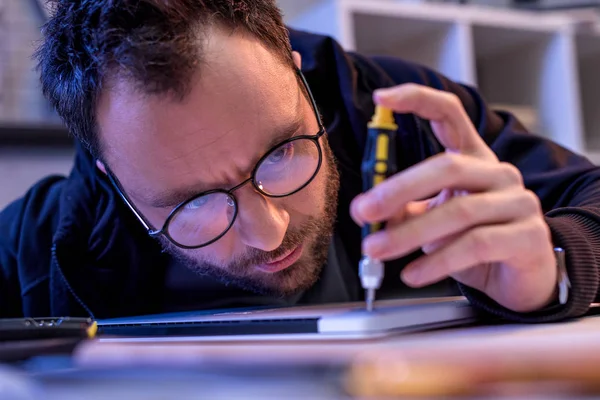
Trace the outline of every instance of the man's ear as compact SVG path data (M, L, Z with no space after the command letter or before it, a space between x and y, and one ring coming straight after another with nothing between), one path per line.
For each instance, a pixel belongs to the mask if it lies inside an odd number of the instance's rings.
M103 162L99 160L96 160L96 167L106 175L107 174L106 169L106 168Z
M296 51L292 51L292 55L294 63L298 69L301 69L301 54Z

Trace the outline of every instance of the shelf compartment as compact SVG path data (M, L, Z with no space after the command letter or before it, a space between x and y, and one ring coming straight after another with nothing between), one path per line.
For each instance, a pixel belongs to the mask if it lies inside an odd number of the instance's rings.
M588 150L598 152L600 151L600 34L582 34L577 36L577 48L578 70L581 105L583 116L583 129Z
M517 114L523 109L526 114L522 121L533 133L540 134L558 142L571 149L578 151L582 148L576 85L576 71L572 60L574 47L570 36L557 31L514 29L474 24L473 33L475 67L478 87L489 104L495 108L513 111Z
M470 27L464 24L451 21L439 21L410 17L379 15L357 12L353 12L352 17L354 28L354 42L356 51L369 55L384 55L398 57L433 69L456 81L469 84L473 83L473 73L469 63L471 47Z

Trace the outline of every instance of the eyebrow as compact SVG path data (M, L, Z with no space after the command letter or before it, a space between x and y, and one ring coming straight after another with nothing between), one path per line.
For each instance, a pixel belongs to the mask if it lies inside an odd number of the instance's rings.
M155 208L172 208L187 200L189 200L203 192L217 188L213 186L210 187L204 183L198 183L196 185L186 188L143 196L138 196L147 204ZM298 107L298 111L294 120L286 126L277 130L277 132L268 143L266 147L265 152L252 161L252 169L263 155L278 144L294 136L303 126L305 120L301 111L301 107Z

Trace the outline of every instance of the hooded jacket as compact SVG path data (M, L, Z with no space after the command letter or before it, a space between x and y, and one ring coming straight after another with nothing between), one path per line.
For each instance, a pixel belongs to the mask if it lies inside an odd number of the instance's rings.
M387 57L369 57L345 51L330 37L290 30L292 48L302 55L303 71L322 114L330 145L337 160L341 175L338 213L335 228L335 249L357 273L361 238L360 229L349 217L349 203L362 189L360 166L367 133L367 124L374 111L372 96L374 89L407 83L416 83L451 92L459 97L475 127L500 160L514 164L522 173L526 187L535 192L540 199L555 245L565 248L571 291L566 305L554 305L534 313L522 314L505 309L480 292L461 285L456 285L474 306L484 311L516 321L533 322L556 320L583 315L598 297L600 254L600 169L586 159L540 136L530 133L509 113L491 111L475 88L453 82L432 70L397 58ZM155 240L151 239L120 199L103 174L95 168L94 158L77 143L75 161L69 176L50 176L38 182L24 195L0 213L0 317L88 316L102 318L155 313L162 310L166 268L170 260ZM443 150L433 135L428 122L409 114L396 115L398 126L397 151L400 171ZM399 280L399 271L416 253L389 264L382 290L392 296L410 290Z

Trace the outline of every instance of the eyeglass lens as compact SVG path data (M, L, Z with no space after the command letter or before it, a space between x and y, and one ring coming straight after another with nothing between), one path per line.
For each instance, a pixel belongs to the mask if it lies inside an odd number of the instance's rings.
M273 149L263 157L255 170L254 179L255 186L259 191L268 196L283 196L293 193L307 184L314 176L319 167L320 159L320 151L316 141L308 138L299 138L285 143ZM218 191L202 195L191 200L180 206L168 222L167 232L172 239L183 246L198 246L210 242L219 237L230 228L237 213L237 204L232 194L222 191Z

